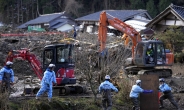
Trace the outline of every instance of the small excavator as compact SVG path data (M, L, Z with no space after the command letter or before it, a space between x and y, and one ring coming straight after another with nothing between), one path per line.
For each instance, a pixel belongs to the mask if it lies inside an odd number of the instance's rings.
M70 40L71 39L68 40L63 40L63 42L59 44L55 44L47 45L44 47L43 54L42 65L41 63L34 54L29 52L29 49L23 48L25 49L17 50L13 50L9 52L7 57L6 61L12 61L15 59L20 59L28 61L28 62L30 65L30 66L34 71L37 77L41 80L44 72L50 63L55 64L55 69L57 85L58 86L54 86L53 89L57 89L59 91L58 95L67 95L71 93L78 93L78 94L87 92L85 87L80 85L76 85L76 78L74 74L74 66L75 68L74 59L74 49L75 45L74 44L69 42ZM36 94L39 89L37 86L36 88L32 88L32 92L31 90L30 93L26 92L26 94ZM30 91L25 88L24 92L25 91Z
M142 40L140 33L138 32L132 27L119 19L114 17L103 11L100 15L98 39L100 43L100 52L102 52L104 51L106 47L107 31L107 26L109 25L113 27L123 33L122 41L124 41L124 45L127 50L129 45L131 48L131 50L132 56L131 56L127 58L126 59L123 65L124 73L128 75L131 74L136 74L134 75L141 74L156 74L160 77L165 77L163 78L171 77L172 75L172 71L170 67L173 64L174 60L174 56L172 52L171 52L167 49L165 49L163 42L158 40ZM148 48L151 48L153 52L153 54L151 57L147 55Z

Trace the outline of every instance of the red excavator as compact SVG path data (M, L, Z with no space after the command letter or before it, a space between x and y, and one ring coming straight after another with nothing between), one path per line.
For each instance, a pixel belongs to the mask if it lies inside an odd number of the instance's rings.
M123 71L127 74L158 74L160 78L161 77L171 77L172 75L172 71L169 67L173 64L174 60L174 55L167 49L165 49L163 42L158 40L142 40L140 33L135 30L134 28L122 21L110 15L104 11L100 14L99 26L99 30L98 39L100 43L100 51L103 52L106 47L107 31L107 27L108 25L112 26L116 29L123 33L123 37L122 38L124 42L125 47L130 46L131 44L131 49L132 55L130 58L126 58L125 62L123 65L125 71ZM149 49L152 49L153 56L147 55L147 54Z
M75 68L74 61L74 44L70 43L66 42L68 43L54 44L45 46L43 52L43 60L41 65L41 63L34 54L30 53L28 49L14 50L9 52L6 61L13 61L13 59L20 59L28 61L30 65L39 79L41 80L43 76L43 73L48 66L51 63L56 65L55 70L56 76L57 86L54 86L54 89L56 89L59 91L59 95L66 95L70 93L84 93L86 89L85 87L79 85L75 85L76 83L76 78L74 74L74 66ZM33 88L33 90L29 93L25 93L28 94L35 93L37 92L39 88Z

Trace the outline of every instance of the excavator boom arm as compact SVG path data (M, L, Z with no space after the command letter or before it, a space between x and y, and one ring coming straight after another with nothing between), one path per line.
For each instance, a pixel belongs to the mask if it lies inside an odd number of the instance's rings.
M129 36L132 41L133 45L132 46L132 57L133 55L135 46L137 45L137 42L141 41L141 38L139 32L137 32L134 28L120 20L119 19L112 16L108 14L104 11L100 14L99 26L99 30L98 39L100 42L100 51L102 52L105 48L106 41L107 37L107 26L110 25L112 26L121 32L124 33L123 38L124 41L125 39L125 45L126 47L128 40L129 42ZM108 15L108 18L107 16Z
M7 57L6 60L7 61L13 61L13 59L20 59L28 61L31 67L35 73L38 77L40 79L42 79L43 70L42 69L40 61L37 59L35 55L30 53L28 49L24 49L20 50L14 50L9 52Z

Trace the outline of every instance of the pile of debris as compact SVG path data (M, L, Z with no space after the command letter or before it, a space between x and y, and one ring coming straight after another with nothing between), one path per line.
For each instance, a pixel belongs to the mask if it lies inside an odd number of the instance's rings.
M72 33L65 33L57 35L58 34L56 34L40 36L13 36L5 37L1 36L0 39L0 56L1 54L0 64L1 68L4 64L9 51L14 50L19 50L23 48L25 48L29 49L31 53L35 54L41 63L42 63L42 52L45 46L51 44L61 43L63 39L70 38L72 38ZM14 89L19 92L12 95L14 96L15 94L17 95L21 95L20 91L23 92L22 90L26 87L25 86L29 87L35 86L39 86L39 82L37 77L27 61L25 61L18 59L16 59L12 62L14 62L13 68L15 73L16 79L16 84L14 85ZM94 34L82 33L78 33L77 39L75 41L74 39L74 44L78 45L79 44L83 46L83 49L89 50L93 49L96 51L100 50L98 48L99 43L98 40L98 36ZM107 43L112 42L116 42L119 38L114 37L110 37L107 39ZM35 82L33 86L27 83L31 82L36 79L36 84ZM77 74L78 73L74 74L77 75ZM25 79L26 76L26 81Z

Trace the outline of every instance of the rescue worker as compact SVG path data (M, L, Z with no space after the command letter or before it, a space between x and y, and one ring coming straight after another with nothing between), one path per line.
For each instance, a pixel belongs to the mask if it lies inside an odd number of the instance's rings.
M105 76L105 81L101 83L99 87L99 91L102 95L102 104L103 110L111 110L112 104L111 90L116 91L114 92L118 92L118 90L110 81L110 76L108 75Z
M165 79L164 78L160 78L159 80L160 86L159 87L159 91L163 93L163 95L159 98L160 104L160 108L159 106L160 109L164 108L163 104L163 100L167 99L178 109L179 109L178 105L174 99L172 94L171 91L171 87L167 86L169 85L165 83Z
M0 78L1 88L1 92L6 92L6 91L10 92L10 85L13 85L14 83L14 72L12 68L13 62L9 61L7 61L5 66L0 70Z
M41 82L41 87L37 93L36 95L36 99L39 99L37 98L41 96L39 95L41 95L45 92L47 92L48 97L48 101L50 102L52 97L52 92L53 82L55 86L57 83L56 82L56 78L54 70L55 66L54 64L49 64L49 65L45 72L44 71L44 75Z
M138 98L140 93L151 93L154 91L152 90L145 90L141 88L141 80L136 80L136 84L132 86L132 87L131 91L129 95L132 101L134 106L133 105L133 110L139 110L139 102Z
M75 27L75 25L71 25L73 26L73 38L76 39L77 33Z

